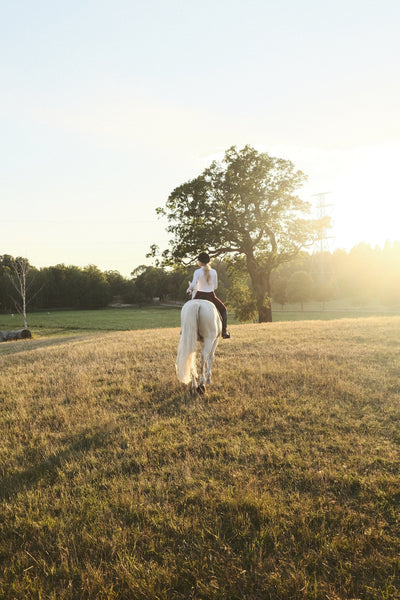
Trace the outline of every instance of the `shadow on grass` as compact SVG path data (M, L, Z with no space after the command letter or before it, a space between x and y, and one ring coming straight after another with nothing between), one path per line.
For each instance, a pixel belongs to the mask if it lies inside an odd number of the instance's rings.
M52 456L46 458L40 462L29 467L20 472L4 477L0 479L0 500L9 500L14 496L21 492L34 486L41 480L46 480L50 486L54 483L57 477L57 470L67 461L78 454L84 454L94 449L100 448L110 443L110 429L106 424L104 427L91 430L85 430L73 438L68 448Z

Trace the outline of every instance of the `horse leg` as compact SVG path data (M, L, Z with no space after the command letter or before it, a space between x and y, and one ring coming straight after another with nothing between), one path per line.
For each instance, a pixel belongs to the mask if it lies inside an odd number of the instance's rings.
M213 342L209 353L207 359L207 366L205 376L205 380L207 384L211 384L211 371L214 358L215 351L219 341L218 335Z
M204 342L202 351L200 355L200 372L198 386L196 381L196 389L197 393L202 394L204 394L205 390L205 378L206 356L206 346Z
M213 360L215 350L218 342L218 338L214 339L213 338L209 338L205 340L202 355L202 362L201 377L200 382L202 385L211 383L211 368Z
M204 394L205 390L204 379L205 381L204 372L205 367L204 350L204 343L203 346L203 351L200 356L200 373L199 380L195 363L192 366L191 374L190 393L193 394L199 393L200 394Z
M198 383L196 374L192 372L192 376L190 389L192 394L196 393L198 387Z

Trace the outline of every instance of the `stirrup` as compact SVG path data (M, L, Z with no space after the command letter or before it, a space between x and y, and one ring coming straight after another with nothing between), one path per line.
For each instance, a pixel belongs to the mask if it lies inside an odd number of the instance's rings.
M223 339L230 339L230 337L231 337L229 332L224 332L221 334Z

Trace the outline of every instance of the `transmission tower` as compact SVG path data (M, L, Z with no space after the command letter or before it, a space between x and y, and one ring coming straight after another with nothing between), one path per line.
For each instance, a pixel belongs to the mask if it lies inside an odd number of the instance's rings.
M319 219L321 219L327 216L327 209L332 207L335 205L326 203L326 196L331 192L324 192L322 193L316 194L313 196L317 199L316 202L317 215ZM326 227L321 230L321 231L317 242L319 246L319 252L321 253L329 251L329 245L328 240L333 238L333 236L328 236L328 228Z
M315 245L316 246L315 250L317 254L315 257L315 267L314 275L320 283L329 281L332 282L336 282L336 278L329 260L326 254L329 253L329 240L333 239L334 236L328 234L328 227L324 227L321 231ZM331 209L334 205L326 202L326 196L331 192L322 192L324 193L315 194L317 216L320 220L328 215L328 209Z

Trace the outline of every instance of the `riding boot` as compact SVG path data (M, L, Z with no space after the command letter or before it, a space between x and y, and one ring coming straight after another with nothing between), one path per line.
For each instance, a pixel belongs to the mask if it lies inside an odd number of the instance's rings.
M221 312L222 326L222 334L221 334L223 339L228 339L230 338L230 334L231 333L227 332L227 311L223 311Z

